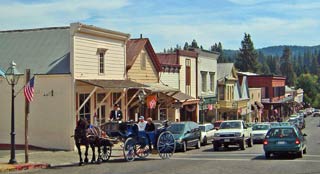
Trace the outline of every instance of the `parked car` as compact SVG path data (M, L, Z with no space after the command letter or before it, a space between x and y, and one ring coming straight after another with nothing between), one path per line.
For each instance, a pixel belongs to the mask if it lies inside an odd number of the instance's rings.
M313 117L320 117L320 110L319 109L315 109L314 114L313 112Z
M280 126L289 126L292 125L288 122L280 122Z
M252 132L253 142L256 143L262 143L267 133L270 128L270 124L268 123L256 123L258 124L254 124L252 128Z
M286 121L288 122L292 125L297 126L295 127L299 128L299 123L298 118L292 117L294 118L290 118Z
M171 132L174 136L176 145L176 150L182 150L183 152L187 151L187 148L190 147L195 147L198 149L199 149L201 144L200 140L201 136L201 132L197 123L191 121L187 121L185 122L177 122L171 123L170 127L167 130Z
M201 143L202 145L206 145L209 142L213 140L214 134L216 130L213 125L214 124L208 123L206 124L199 125L199 127L201 131Z
M306 118L307 114L306 110L299 110L298 113L303 114L304 118L305 116Z
M297 155L297 157L301 158L304 156L302 155L306 153L307 146L306 148L306 140L305 138L306 134L302 134L302 133L299 129L294 126L285 126L281 127L276 127L270 128L263 143L263 148L265 152L265 157L270 159L270 155L273 154L289 153L290 154L292 153Z
M239 145L240 150L245 150L246 146L247 143L249 148L253 146L252 135L252 129L247 127L244 122L243 120L229 120L221 123L219 130L216 131L214 135L214 139L213 144L214 151L218 151L220 146L223 145L227 149L229 145Z
M278 122L270 122L270 126L273 127L280 126L280 123Z

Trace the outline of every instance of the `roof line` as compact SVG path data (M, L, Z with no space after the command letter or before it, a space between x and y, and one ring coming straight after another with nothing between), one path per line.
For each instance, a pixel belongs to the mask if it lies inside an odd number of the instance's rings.
M36 31L49 30L64 29L70 29L70 27L68 26L64 26L60 27L50 27L40 28L26 29L12 30L8 30L0 31L0 33L4 33L17 32L21 32L32 31Z

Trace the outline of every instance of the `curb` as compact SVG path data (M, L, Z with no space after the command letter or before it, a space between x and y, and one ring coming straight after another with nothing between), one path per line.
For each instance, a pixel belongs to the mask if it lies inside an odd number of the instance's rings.
M22 170L37 169L41 168L42 169L50 167L50 165L46 163L31 163L15 164L1 164L0 162L0 172L17 171Z

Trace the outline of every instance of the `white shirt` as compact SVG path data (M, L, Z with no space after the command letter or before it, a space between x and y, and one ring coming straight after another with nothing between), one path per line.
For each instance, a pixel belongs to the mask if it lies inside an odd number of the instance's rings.
M140 121L137 123L138 127L138 131L145 131L145 129L147 122L146 121L140 122Z

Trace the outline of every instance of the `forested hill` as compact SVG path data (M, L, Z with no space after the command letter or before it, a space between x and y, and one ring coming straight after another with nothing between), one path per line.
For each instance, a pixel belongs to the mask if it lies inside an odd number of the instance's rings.
M314 54L315 52L319 53L320 51L320 45L316 45L318 46L287 46L290 48L293 57L301 55L302 56L305 54L309 52L309 54ZM281 46L273 46L257 49L257 52L261 52L265 55L270 56L275 56L279 57L282 55L285 45ZM225 56L231 58L235 56L239 50L223 50Z

